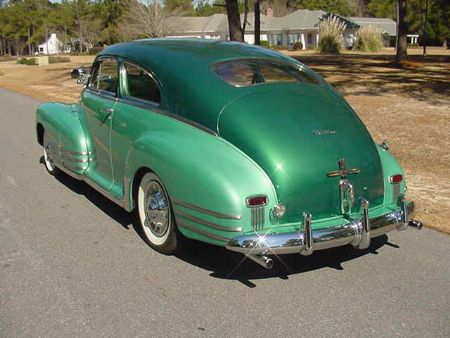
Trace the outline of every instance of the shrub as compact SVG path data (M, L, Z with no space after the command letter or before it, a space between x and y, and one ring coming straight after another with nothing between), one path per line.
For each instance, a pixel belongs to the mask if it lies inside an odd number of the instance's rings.
M365 52L375 52L381 50L383 46L382 32L379 28L371 26L361 27L357 32L357 38L353 49L358 51Z
M30 59L25 58L21 58L17 60L17 64L32 65L37 65L37 60L34 58L28 58Z
M49 62L50 64L55 63L71 62L69 57L61 56L50 56L49 58Z
M95 55L101 52L104 48L105 47L93 47L89 49L88 54L91 55Z
M265 47L269 47L269 41L265 40L261 40L260 42L260 46Z
M343 33L346 27L346 25L342 22L335 16L330 16L320 22L319 27L319 49L320 53L339 53L343 46Z
M303 45L302 42L298 41L294 43L293 48L295 50L301 50L303 49Z

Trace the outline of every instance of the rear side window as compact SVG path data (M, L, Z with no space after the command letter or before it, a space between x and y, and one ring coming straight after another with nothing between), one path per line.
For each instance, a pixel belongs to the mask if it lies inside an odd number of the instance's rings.
M317 80L294 64L283 63L269 60L247 59L239 59L235 60L217 63L212 66L212 70L227 83L236 86L245 86L264 83L299 82L305 82L314 84L318 84Z
M151 74L143 69L135 65L128 63L123 63L126 71L126 84L127 92L128 96L134 98L150 102L156 103L160 103L161 99L160 89L157 83Z

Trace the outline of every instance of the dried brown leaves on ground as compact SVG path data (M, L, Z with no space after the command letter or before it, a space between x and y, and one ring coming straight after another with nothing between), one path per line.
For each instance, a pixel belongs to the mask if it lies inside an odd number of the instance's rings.
M388 55L342 55L331 58L317 55L298 55L297 58L318 72L342 94L354 108L366 125L377 142L387 141L394 155L405 169L408 188L408 196L416 202L417 208L416 218L424 222L426 226L450 233L450 80L450 51L443 50L440 54L426 57L412 56L408 62L416 66L399 69L392 67L392 57Z

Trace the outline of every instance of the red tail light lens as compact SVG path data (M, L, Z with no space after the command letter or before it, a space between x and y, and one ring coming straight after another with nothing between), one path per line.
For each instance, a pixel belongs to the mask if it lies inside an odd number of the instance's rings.
M246 204L248 207L252 207L263 206L268 204L268 197L264 195L258 195L256 196L252 196L247 198L246 200Z
M398 174L390 176L390 183L393 184L397 184L401 182L402 182L403 178L404 177L400 174Z

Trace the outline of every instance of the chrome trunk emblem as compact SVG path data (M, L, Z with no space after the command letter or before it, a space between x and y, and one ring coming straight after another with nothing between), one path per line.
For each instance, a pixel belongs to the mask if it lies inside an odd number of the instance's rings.
M335 177L340 176L341 180L339 182L339 186L341 206L341 212L343 215L347 215L351 213L354 202L354 190L353 185L349 182L348 177L349 174L358 174L361 170L357 168L349 169L346 168L346 163L345 159L340 159L338 163L339 163L339 170L330 172L326 175L329 177Z
M332 135L337 133L337 131L333 130L325 129L327 130L313 130L313 134L318 136L323 135Z
M343 179L346 179L349 174L356 174L360 173L360 169L359 168L347 169L346 167L346 163L345 159L340 159L338 163L339 163L339 170L337 171L332 171L327 174L328 177L333 177L340 176L342 180Z

